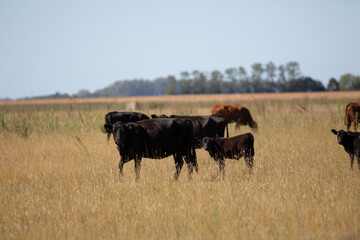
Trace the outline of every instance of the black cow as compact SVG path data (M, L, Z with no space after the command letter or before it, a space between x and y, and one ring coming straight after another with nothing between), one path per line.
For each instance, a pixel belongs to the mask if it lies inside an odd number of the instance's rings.
M250 174L253 166L254 156L254 136L250 133L245 134L239 135L229 138L215 137L211 138L209 137L205 137L202 142L203 148L208 151L210 155L214 160L219 162L219 173L223 172L223 176L225 176L225 163L224 158L239 160L243 155L245 158L245 162L248 167Z
M227 138L229 135L228 130L228 126L227 122L224 117L219 115L201 116L188 116L172 115L168 116L164 115L157 116L155 115L151 115L153 119L154 118L166 118L183 119L187 119L192 121L193 125L194 135L196 140L196 144L195 147L197 148L201 148L202 146L201 142L204 137L224 137L225 128L226 128Z
M345 131L343 130L337 131L333 129L330 131L333 132L336 136L337 134L337 139L338 143L344 147L345 151L349 154L350 158L350 169L354 168L353 167L354 160L354 156L356 156L358 164L358 168L360 171L360 133L358 132Z
M112 111L114 112L110 112L105 115L105 120L104 131L105 133L106 131L108 142L111 134L111 130L110 132L107 131L105 126L106 124L111 125L119 121L123 123L134 122L136 122L142 120L148 119L150 118L146 115L141 113L133 112L122 112Z
M173 155L176 169L174 178L177 180L185 160L188 166L189 174L190 179L194 166L196 171L198 171L198 167L196 159L195 144L194 139L192 121L185 119L150 119L132 123L124 123L118 122L112 125L108 124L105 124L105 128L113 133L115 143L119 151L120 156L119 169L120 177L123 177L123 164L133 159L135 160L135 165L136 179L139 178L141 163L142 158L160 159L168 156Z

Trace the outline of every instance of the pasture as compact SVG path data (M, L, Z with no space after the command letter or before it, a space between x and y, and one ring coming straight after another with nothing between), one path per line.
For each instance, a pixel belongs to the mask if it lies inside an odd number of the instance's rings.
M248 108L260 129L255 134L255 157L253 174L249 175L243 157L238 161L225 159L226 178L221 180L218 173L218 166L203 149L196 150L200 173L194 173L192 181L188 179L186 164L183 168L178 181L174 181L174 161L172 157L159 160L143 159L140 180L135 182L134 161L124 164L124 180L118 180L118 167L119 155L112 137L108 143L102 129L105 114L109 111L125 109L126 102L138 98L82 101L77 100L26 102L3 102L0 107L0 239L360 239L360 173L356 162L353 170L349 170L350 162L349 157L330 130L334 129L345 129L344 120L345 107L348 102L360 100L360 92L349 93L303 94L258 94L140 98L138 111L147 114L209 115L213 104L231 103L242 104ZM248 126L243 126L237 131L232 123L229 129L231 136L251 131Z

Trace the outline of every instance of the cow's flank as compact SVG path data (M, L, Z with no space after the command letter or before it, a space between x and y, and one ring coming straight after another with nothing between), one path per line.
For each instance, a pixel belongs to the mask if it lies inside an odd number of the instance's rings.
M220 115L224 116L224 117L228 123L232 123L235 122L236 124L235 128L239 128L241 124L242 125L247 125L252 129L257 132L258 127L256 122L253 119L251 115L249 110L245 107L240 105L231 104L233 105L216 105L212 107L212 114Z

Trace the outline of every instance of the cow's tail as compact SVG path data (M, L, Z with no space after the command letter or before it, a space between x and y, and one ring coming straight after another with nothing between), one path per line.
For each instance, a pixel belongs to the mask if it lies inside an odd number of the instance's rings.
M195 141L193 141L192 147L191 151L192 159L194 159L194 163L193 164L196 172L198 173L198 166L196 152Z
M249 133L249 151L245 157L245 161L248 168L250 175L252 172L252 170L254 162L254 138L252 133Z
M345 114L344 123L347 127L348 132L349 131L349 127L350 128L353 116L353 110L351 106L350 107L351 103L350 103L348 104L347 105L345 109Z
M347 116L348 114L348 109L349 105L348 103L345 109L345 115L344 120L344 124L347 125L348 121L347 122L348 118Z
M189 122L190 122L189 132L191 132L191 137L187 139L191 141L190 151L188 151L189 158L190 162L190 164L192 164L195 169L195 170L198 174L198 168L196 152L196 139L193 133L193 124L190 120Z
M111 133L107 133L107 140L108 144L111 136Z

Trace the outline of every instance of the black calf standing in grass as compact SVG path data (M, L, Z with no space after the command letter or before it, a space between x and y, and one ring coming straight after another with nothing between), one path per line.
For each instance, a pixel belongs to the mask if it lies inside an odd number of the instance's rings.
M250 173L251 173L253 165L254 157L254 137L250 132L245 134L239 135L232 137L228 138L218 137L205 137L202 142L203 148L208 151L210 155L214 160L219 162L219 173L223 172L223 176L225 176L225 158L239 160L243 156L244 156L246 164Z
M333 132L337 137L338 143L344 147L345 151L349 154L350 158L350 169L354 168L353 167L354 160L354 156L356 156L358 165L358 169L360 170L360 133L358 132L344 131L345 130L336 131L334 128L330 131Z

